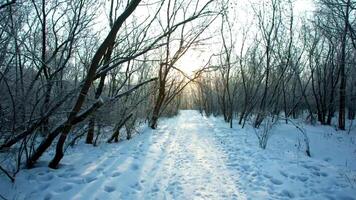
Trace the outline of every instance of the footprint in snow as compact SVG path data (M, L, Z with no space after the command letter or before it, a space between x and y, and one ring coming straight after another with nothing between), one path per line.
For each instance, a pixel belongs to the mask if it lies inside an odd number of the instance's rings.
M141 191L142 190L142 186L138 183L136 182L135 184L130 187L136 190Z
M319 167L310 165L303 164L305 165L302 165L304 168L316 171L320 171Z
M239 166L239 164L235 163L229 163L228 162L227 167L232 167L233 168Z
M36 178L37 177L33 174L29 174L27 179L30 180L35 180Z
M71 185L66 185L56 190L55 191L59 193L66 192L72 189L74 187Z
M74 184L83 184L84 182L82 178L73 178L67 181Z
M271 178L270 180L273 184L277 185L281 185L284 183L282 181L274 178Z
M132 170L138 170L139 168L138 164L132 164L131 167Z
M70 167L64 170L66 172L70 172L76 169L74 167Z
M80 176L80 174L76 172L72 173L71 174L70 172L69 177L72 178Z
M296 177L301 181L304 182L308 180L308 177L302 176L298 176L300 177Z
M38 190L41 191L43 191L47 189L50 185L49 183L41 185L40 185Z
M250 170L250 166L248 165L243 165L241 166L244 172L245 171L249 171Z
M158 192L159 192L159 188L156 186L154 186L151 190L150 192L154 194Z
M321 172L320 175L324 177L327 177L329 175L327 173L323 172Z
M290 191L285 189L283 191L282 189L281 195L286 197L293 198L296 196Z
M282 171L280 171L280 174L285 177L287 178L288 176L288 174Z
M44 200L48 200L52 199L52 196L54 196L50 193L49 193L44 196Z
M116 190L116 188L112 186L108 185L104 187L104 191L110 193Z
M57 175L58 177L65 178L74 178L80 176L80 174L75 172L74 173L70 173L66 172L65 173L61 173Z
M315 171L311 173L315 176L321 177L320 176L322 175L317 171Z
M89 162L85 162L84 165L88 165L92 164L92 161L87 161Z
M341 195L337 197L337 199L344 200L355 200L355 198L345 195Z
M36 175L42 176L48 173L49 172L40 172Z
M85 183L90 183L96 180L98 178L94 177L86 177L84 180Z
M119 172L115 172L110 176L112 177L116 177L121 175L121 173Z
M66 173L61 173L56 176L63 178L67 178L68 174Z
M271 176L267 174L263 174L263 176L269 179L273 178Z
M44 176L39 178L39 180L44 181L50 181L55 177L51 174Z
M255 177L258 175L256 172L252 172L250 175L250 176Z
M105 169L102 167L100 167L96 169L97 172L101 172Z

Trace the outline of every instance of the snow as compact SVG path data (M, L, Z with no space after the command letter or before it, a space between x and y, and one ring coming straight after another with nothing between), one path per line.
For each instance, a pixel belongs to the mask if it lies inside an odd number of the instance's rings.
M258 141L253 129L249 125L242 129L237 125L232 129L220 118L209 118L201 116L198 111L183 111L175 118L161 120L157 130L146 129L140 134L128 141L124 141L117 144L102 144L98 147L80 144L68 150L59 169L55 170L46 167L46 162L40 163L38 167L29 170L23 169L16 177L16 181L13 185L4 177L0 177L0 194L8 199L345 199L356 199L356 135L352 131L349 136L346 132L335 131L333 127L303 125L309 137L312 157L307 157L303 151L302 137L294 125L281 123L276 126L265 150L258 148ZM49 160L51 155L47 155L43 160Z

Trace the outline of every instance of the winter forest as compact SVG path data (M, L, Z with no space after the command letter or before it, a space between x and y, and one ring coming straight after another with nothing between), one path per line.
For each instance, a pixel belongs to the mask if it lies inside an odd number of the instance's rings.
M263 199L356 199L356 0L85 0L0 0L0 199Z

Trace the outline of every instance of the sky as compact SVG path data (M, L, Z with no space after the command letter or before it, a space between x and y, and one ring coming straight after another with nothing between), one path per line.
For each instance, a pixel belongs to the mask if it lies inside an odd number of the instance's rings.
M218 53L221 49L221 36L215 36L219 38L214 42L209 42L213 45L208 45L200 49L200 51L192 50L188 51L182 58L178 63L179 67L188 74L192 75L194 71L198 70L202 66L206 64L210 57L213 53ZM260 3L260 0L248 0L250 1L242 0L235 0L234 8L235 8L233 13L229 13L233 16L231 18L235 19L234 24L236 31L234 31L235 40L234 44L236 49L240 49L239 46L241 44L242 38L240 29L249 25L254 16L253 12L251 8L251 3ZM300 16L311 16L315 8L312 0L295 0L293 4L293 12L297 19Z
M211 40L207 41L208 45L200 46L195 49L193 48L187 51L187 52L179 61L176 66L189 75L193 75L195 71L199 69L206 64L212 54L218 54L222 47L221 41L221 37L218 33L220 28L217 28L220 23L221 19L219 18L207 31L205 36L213 33L214 36ZM254 16L253 11L251 7L252 4L261 3L261 0L230 0L232 6L230 12L231 17L235 28L234 35L234 45L236 49L240 49L238 45L241 45L242 37L242 29L250 25ZM314 9L313 0L294 0L293 11L296 17L301 16L308 15L310 16ZM105 11L103 7L102 10L98 12L98 17L94 29L104 32L103 29L108 29L108 16L107 11ZM151 12L149 7L145 3L150 3L150 0L144 2L144 4L139 6L135 12L135 15L148 16ZM105 37L106 33L101 35ZM106 3L107 7L110 4ZM270 0L263 0L268 2Z

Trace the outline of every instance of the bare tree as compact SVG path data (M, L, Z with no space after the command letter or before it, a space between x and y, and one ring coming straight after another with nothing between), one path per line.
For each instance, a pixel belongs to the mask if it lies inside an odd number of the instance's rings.
M154 106L149 126L154 130L157 126L158 120L163 111L188 84L191 81L195 79L199 76L200 72L196 72L194 76L188 78L188 83L185 79L187 76L175 66L177 62L189 49L192 46L199 42L199 37L216 18L217 15L209 11L209 5L213 3L213 1L208 1L201 5L197 1L195 6L192 1L189 1L185 8L182 3L177 0L169 0L167 3L166 21L166 25L161 25L163 29L170 29L175 24L179 14L183 15L183 20L189 22L199 21L198 19L204 20L202 24L198 24L186 25L181 26L179 31L177 31L178 35L178 39L174 39L175 35L172 33L167 34L165 39L166 43L164 57L159 63L158 76L158 92L155 98ZM171 74L174 72L182 73L181 79L177 76ZM192 11L187 8L193 5L194 10Z

